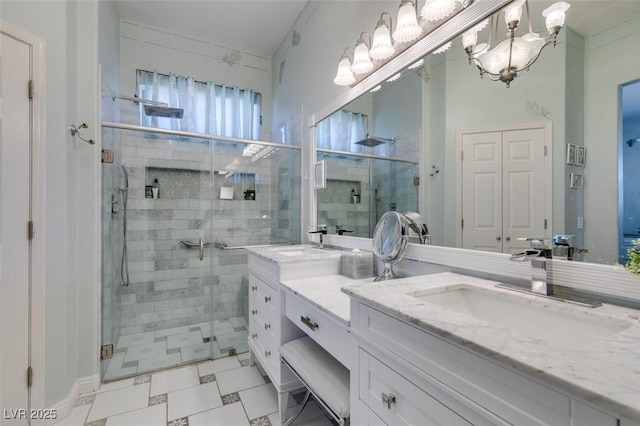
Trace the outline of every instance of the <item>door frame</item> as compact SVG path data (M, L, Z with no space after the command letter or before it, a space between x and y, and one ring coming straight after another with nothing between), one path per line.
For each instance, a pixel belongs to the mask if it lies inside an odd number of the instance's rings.
M31 219L34 224L34 233L30 246L30 267L31 285L29 298L30 310L30 336L29 340L30 364L33 369L34 375L30 398L32 408L44 408L45 400L44 396L45 346L45 230L46 223L45 182L45 134L46 130L45 121L45 44L43 40L28 32L2 19L0 32L31 46L31 78L34 82L35 92L31 104L31 180L30 185L31 189L30 200ZM34 424L40 422L34 419Z
M456 234L456 247L462 247L462 229L460 225L462 220L462 175L463 171L462 164L462 141L464 135L481 133L510 131L519 130L543 129L545 133L545 145L547 149L545 157L545 176L549 177L545 181L545 216L547 220L547 226L546 230L550 233L552 229L553 215L552 203L553 195L553 142L552 123L548 120L547 122L512 124L461 129L456 130L456 180L455 184L456 190L456 220L455 224Z

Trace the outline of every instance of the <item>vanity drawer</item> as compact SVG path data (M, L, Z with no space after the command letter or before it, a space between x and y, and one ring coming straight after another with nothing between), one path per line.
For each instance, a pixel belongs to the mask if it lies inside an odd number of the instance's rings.
M298 296L290 292L285 292L285 309L286 317L313 339L328 352L350 370L352 362L348 352L354 349L355 345L352 341L353 337L348 331L346 326L338 323L327 315Z
M385 348L429 376L438 380L511 424L533 424L570 425L571 401L569 397L494 363L478 355L369 307L359 303L358 314L359 331L372 342Z
M275 318L278 311L278 291L258 277L256 275L250 274L249 287L249 296L250 304L252 307L260 312Z
M249 344L251 345L254 355L258 358L259 362L271 378L279 381L280 373L280 367L279 352L276 348L276 345L272 342L264 339L258 330L252 330L250 326L249 333Z
M360 348L359 353L359 399L365 403L373 413L388 425L472 425L452 409L444 405L437 399L429 393L432 389L420 388L365 351Z

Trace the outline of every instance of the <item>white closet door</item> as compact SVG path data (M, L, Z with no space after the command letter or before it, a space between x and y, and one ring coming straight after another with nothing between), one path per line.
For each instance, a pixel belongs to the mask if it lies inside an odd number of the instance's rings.
M27 412L14 411L28 408L27 369L29 365L29 322L30 318L29 293L29 244L27 226L30 216L30 103L28 95L28 85L30 77L30 46L2 33L0 38L2 57L0 63L1 110L0 123L0 300L0 393L0 405L7 410L2 417L6 423L12 425L27 424Z
M478 133L464 134L462 138L462 147L464 156L462 170L462 217L464 221L462 244L465 249L502 252L502 132L491 132L489 133Z
M545 133L543 129L528 129L503 132L503 242L503 253L517 253L529 247L529 243L517 239L535 236L544 236L545 204L545 192L546 184L544 151L545 141Z
M462 216L464 223L462 231L462 248L469 249L509 253L517 253L530 246L528 242L517 240L520 238L545 235L545 193L550 176L545 176L545 130L542 128L462 134L463 159L462 164Z

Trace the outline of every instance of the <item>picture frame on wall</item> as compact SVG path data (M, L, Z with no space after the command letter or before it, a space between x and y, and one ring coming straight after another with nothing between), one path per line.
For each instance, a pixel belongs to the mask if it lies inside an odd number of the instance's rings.
M579 173L571 173L570 176L570 188L575 189L581 189L583 186L583 175Z
M581 166L583 167L585 166L586 156L586 150L584 147L578 146L576 148L576 160L575 165Z
M576 163L577 148L575 145L571 144L567 144L567 150L566 163L570 165L575 165Z

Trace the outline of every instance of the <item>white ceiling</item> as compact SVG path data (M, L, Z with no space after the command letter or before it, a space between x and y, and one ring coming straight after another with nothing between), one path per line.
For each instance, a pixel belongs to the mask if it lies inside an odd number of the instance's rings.
M117 10L120 18L204 40L223 46L267 57L272 57L309 0L115 0Z

